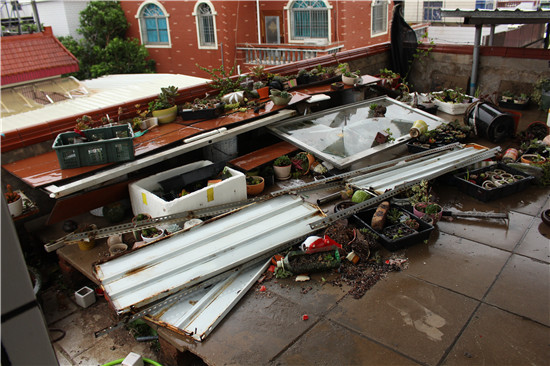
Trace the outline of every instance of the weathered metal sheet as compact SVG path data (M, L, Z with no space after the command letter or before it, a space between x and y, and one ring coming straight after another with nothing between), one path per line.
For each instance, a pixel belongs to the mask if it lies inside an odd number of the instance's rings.
M190 230L167 238L156 243L101 264L95 266L95 272L115 310L119 313L127 312L131 309L138 308L195 285L219 274L279 249L288 243L310 234L312 230L309 224L323 216L322 212L316 207L295 196L282 196L267 201L251 205L239 211Z
M198 341L203 341L247 292L271 263L267 262L247 269L242 269L233 273L230 277L209 288L196 291L183 298L178 302L154 312L147 316L149 320L184 335L190 336Z
M430 156L410 162L405 163L349 179L349 183L359 188L371 190L378 194L380 194L401 184L410 181L438 175L437 172L445 173L454 166L461 165L465 165L469 162L473 163L484 159L483 154L488 150L479 150L471 147L461 149L445 151L435 156Z

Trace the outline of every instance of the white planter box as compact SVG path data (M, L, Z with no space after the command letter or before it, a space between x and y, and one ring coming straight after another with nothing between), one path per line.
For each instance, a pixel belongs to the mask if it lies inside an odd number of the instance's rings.
M141 213L146 213L156 217L209 207L248 199L247 198L246 187L246 180L244 174L231 168L227 168L232 176L218 183L203 188L181 197L175 199L171 201L167 201L151 192L160 190L162 188L159 182L212 164L210 161L205 160L196 162L148 177L130 184L129 191L132 208L134 215Z
M96 299L94 291L90 288L86 286L75 292L75 302L79 305L84 308L88 307L96 302Z
M437 99L434 99L434 103L437 107L438 105L438 110L448 114L455 115L457 115L464 114L468 108L472 103L473 102L467 103L453 103L443 102ZM468 97L472 100L474 100L474 98L469 96ZM439 93L435 93L433 94L437 94Z

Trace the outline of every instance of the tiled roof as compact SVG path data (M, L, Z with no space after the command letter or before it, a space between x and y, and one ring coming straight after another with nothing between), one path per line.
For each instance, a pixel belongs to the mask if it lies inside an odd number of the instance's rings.
M31 34L1 37L1 84L5 86L10 84L40 79L78 71L79 68L77 59L54 37L50 27L46 27L44 32Z

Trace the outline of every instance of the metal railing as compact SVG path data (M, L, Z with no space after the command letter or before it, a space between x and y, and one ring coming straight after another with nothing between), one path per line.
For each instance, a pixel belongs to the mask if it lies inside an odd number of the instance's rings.
M237 50L243 52L245 63L249 64L280 65L313 58L324 55L330 54L334 54L340 50L343 46L341 45L325 49L311 48L291 48L269 47L237 47Z

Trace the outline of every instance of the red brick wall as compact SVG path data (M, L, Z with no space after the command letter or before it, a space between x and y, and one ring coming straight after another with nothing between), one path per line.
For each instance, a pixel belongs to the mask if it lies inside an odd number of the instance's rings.
M223 49L223 61L228 71L236 62L236 54L235 45L245 43L258 44L256 5L256 1L251 0L239 1L212 1L216 14L216 25L218 45L218 49L198 49L195 18L192 14L196 1L160 1L170 15L168 20L171 40L172 44L170 48L148 48L151 58L155 60L157 72L162 73L176 73L204 77L209 76L197 67L197 63L210 69L219 67L222 63L222 47ZM383 35L371 38L371 1L329 1L333 8L331 15L332 43L341 42L344 46L343 51L389 41L393 5L389 4L388 27L388 32ZM142 1L122 1L120 3L131 25L128 31L127 36L140 39L138 19L135 17ZM288 42L287 27L288 21L286 12L282 10L288 1L265 1L260 1L260 11L281 11L283 15L283 23L280 28L284 35L283 42ZM241 64L243 72L248 70Z

